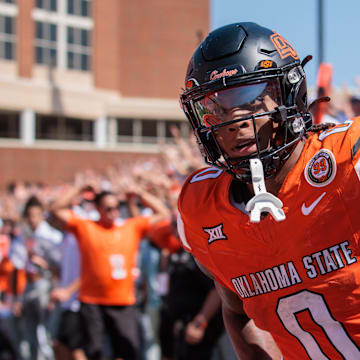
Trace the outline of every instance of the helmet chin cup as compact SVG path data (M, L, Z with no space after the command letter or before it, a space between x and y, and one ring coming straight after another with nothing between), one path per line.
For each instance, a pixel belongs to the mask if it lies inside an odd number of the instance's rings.
M264 179L264 173L262 163L260 159L250 159L250 167L253 187L255 195L252 199L249 200L245 207L246 211L250 212L250 222L256 223L260 222L262 212L269 212L277 222L285 220L285 214L282 208L283 204L281 200L272 194L266 191Z

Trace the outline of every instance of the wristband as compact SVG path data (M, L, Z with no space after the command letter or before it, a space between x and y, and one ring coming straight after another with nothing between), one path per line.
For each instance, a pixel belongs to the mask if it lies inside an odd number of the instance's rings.
M201 327L199 328L206 329L208 326L208 322L205 317L204 315L200 314L194 318L192 322L194 323L196 327Z

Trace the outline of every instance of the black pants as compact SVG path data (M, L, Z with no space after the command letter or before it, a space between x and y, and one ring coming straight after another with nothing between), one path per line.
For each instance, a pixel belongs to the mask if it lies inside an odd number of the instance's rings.
M85 331L86 351L88 358L92 360L103 358L104 340L104 334L108 334L111 343L112 351L114 357L120 357L126 360L137 360L139 351L139 339L138 328L137 311L135 307L131 306L114 306L100 305L81 303L80 311Z
M17 358L16 350L14 348L6 333L1 330L0 333L0 360L16 360Z
M81 349L84 347L84 341L83 337L84 330L82 320L79 312L75 312L68 310L64 310L61 315L59 326L59 331L57 337L58 341L72 350Z

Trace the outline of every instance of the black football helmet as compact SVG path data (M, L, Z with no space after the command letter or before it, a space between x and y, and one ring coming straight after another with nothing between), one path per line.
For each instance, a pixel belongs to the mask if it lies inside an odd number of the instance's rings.
M268 178L277 172L281 165L289 156L297 143L313 124L308 110L306 81L303 66L312 56L307 57L301 64L297 53L287 40L277 33L251 22L245 22L227 25L211 32L195 51L188 66L185 82L185 87L180 99L182 107L194 131L201 151L207 163L227 171L240 180L250 182L249 158L259 158L263 164L265 178ZM257 151L251 155L234 158L229 156L220 145L217 136L219 128L246 120L253 122L254 134ZM268 116L274 123L274 134L267 149L260 149L258 134L255 125L256 118ZM274 109L260 113L253 106L256 101L262 100L266 94L278 105ZM221 116L236 108L240 109L247 108L253 109L246 116L229 119Z

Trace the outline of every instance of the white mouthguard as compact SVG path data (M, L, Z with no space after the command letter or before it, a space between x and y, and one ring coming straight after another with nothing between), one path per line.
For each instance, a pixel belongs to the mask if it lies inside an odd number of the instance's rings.
M281 200L272 194L266 191L264 179L264 175L262 163L260 159L250 159L250 168L252 176L252 182L255 195L252 199L249 200L245 207L246 211L250 212L250 222L256 223L260 222L261 214L263 212L269 212L277 222L285 220L285 214L282 208L283 204Z

